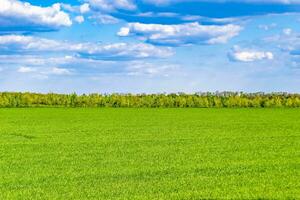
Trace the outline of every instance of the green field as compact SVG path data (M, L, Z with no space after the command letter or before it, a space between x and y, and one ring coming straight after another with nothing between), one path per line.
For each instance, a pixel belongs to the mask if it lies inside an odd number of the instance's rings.
M206 198L223 199L300 199L300 109L87 109L42 108L25 109L0 109L0 199L160 199L202 199Z

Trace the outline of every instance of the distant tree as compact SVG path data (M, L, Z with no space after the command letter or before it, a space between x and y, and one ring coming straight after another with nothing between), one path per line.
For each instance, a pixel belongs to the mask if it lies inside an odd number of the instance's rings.
M116 107L114 108L123 107L135 107L140 108L144 107L155 108L207 108L211 107L220 108L225 107L229 108L236 107L242 108L253 107L259 108L264 107L268 108L271 107L300 107L300 94L275 93L268 94L260 93L249 94L243 93L224 92L210 93L206 93L186 94L182 93L174 94L140 94L136 95L130 94L89 94L77 95L76 93L70 94L57 94L51 93L47 94L29 93L14 93L2 92L0 95L0 107L61 107Z

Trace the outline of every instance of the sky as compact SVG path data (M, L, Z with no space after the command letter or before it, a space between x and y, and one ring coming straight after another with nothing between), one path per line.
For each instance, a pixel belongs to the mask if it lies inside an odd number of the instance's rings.
M181 92L190 93L211 91L276 92L300 93L300 0L46 0L0 0L0 91L73 93L165 93Z

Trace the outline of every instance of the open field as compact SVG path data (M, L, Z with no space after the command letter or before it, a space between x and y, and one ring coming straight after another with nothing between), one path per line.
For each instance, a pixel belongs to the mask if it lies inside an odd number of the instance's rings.
M26 108L24 109L0 109L0 199L189 199L216 198L255 199L259 198L286 199L296 199L300 197L300 109L102 109Z

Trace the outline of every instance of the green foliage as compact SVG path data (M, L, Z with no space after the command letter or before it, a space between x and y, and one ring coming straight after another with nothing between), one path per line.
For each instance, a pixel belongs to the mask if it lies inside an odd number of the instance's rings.
M0 200L17 199L71 199L113 199L132 200L153 199L169 200L230 199L300 199L300 109L137 109L43 108L7 109L0 109ZM84 100L85 104L89 105L89 101Z
M243 108L254 107L258 108L263 107L273 108L278 107L300 107L300 94L274 93L267 94L263 93L254 93L250 94L227 92L186 94L182 93L174 94L140 94L136 95L130 94L109 94L105 95L97 94L82 95L72 94L57 94L51 93L47 94L29 93L12 93L4 92L0 94L0 107L119 107L142 108L224 108L222 107L231 108Z

